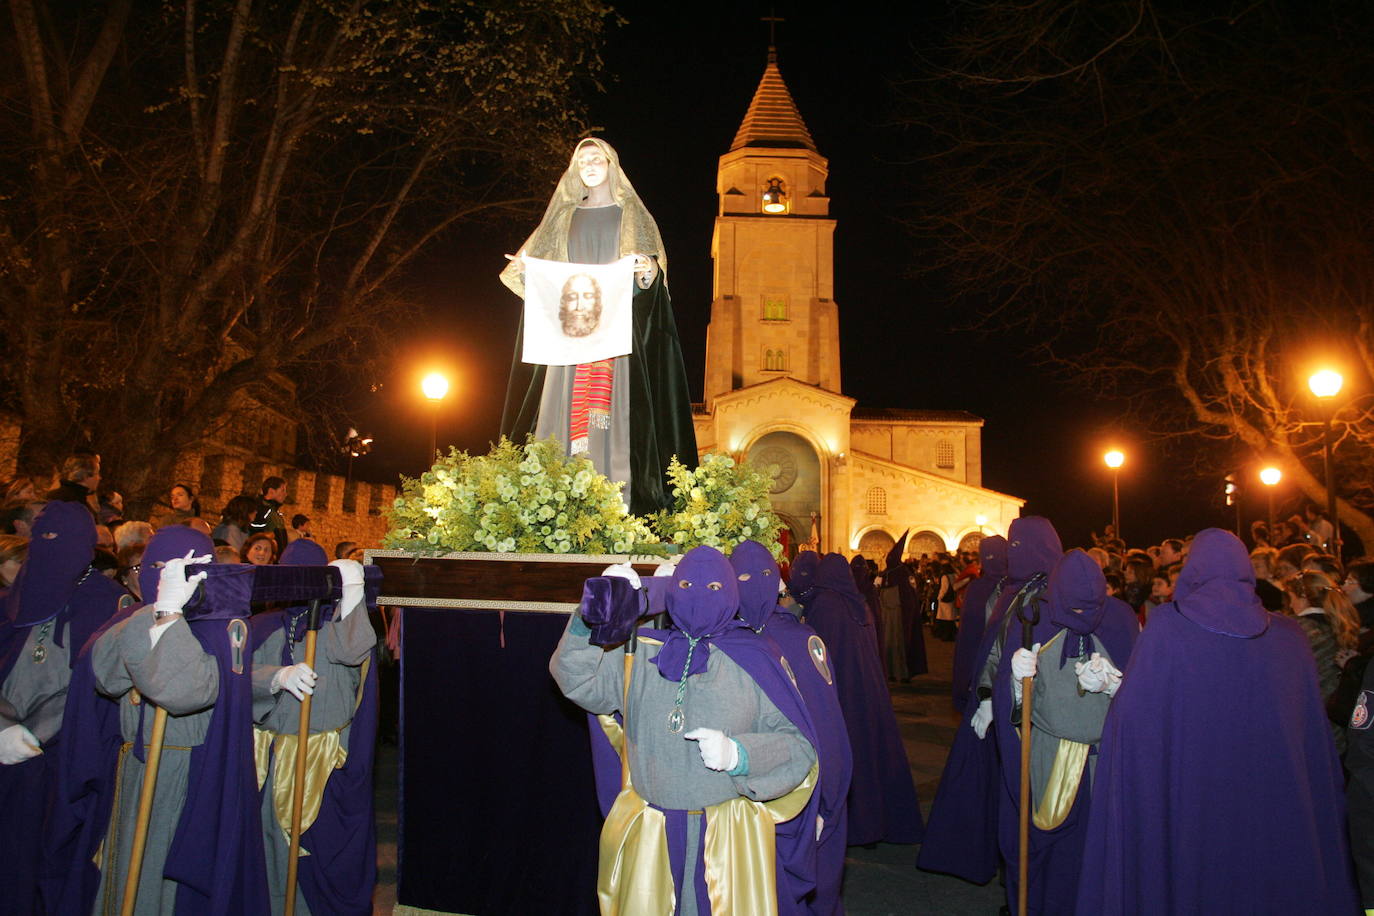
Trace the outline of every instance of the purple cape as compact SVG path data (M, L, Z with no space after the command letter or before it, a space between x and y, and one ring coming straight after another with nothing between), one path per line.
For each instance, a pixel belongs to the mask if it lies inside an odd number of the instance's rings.
M735 547L729 558L740 580L740 616L751 629L760 630L776 644L790 668L816 730L816 751L820 767L819 812L825 825L816 847L816 871L813 881L815 889L809 912L822 916L844 913L840 896L847 839L847 801L853 766L850 741L834 680L833 669L827 646L814 630L777 605L779 572L769 550L755 541L745 541ZM804 897L793 889L795 899Z
M1098 914L1157 913L1359 913L1347 844L1341 768L1326 721L1311 651L1301 628L1293 620L1264 613L1253 591L1254 578L1244 546L1228 532L1210 528L1196 536L1173 602L1156 607L1141 635L1106 720L1089 817L1077 912Z
M983 538L980 544L980 575L966 586L954 651L952 689L952 698L956 709L961 711L966 707L975 671L977 649L982 640L988 617L987 604L1007 574L1007 541L999 535Z
M857 588L863 598L868 609L879 653L880 660L883 664L885 675L887 671L887 660L881 623L881 608L878 590L874 585L874 577L868 566L867 561L862 555L857 555L850 560L851 571Z
M901 559L909 531L905 532L889 552L883 574L885 584L895 579L902 611L902 633L904 634L908 677L916 677L929 671L917 592L909 580L910 569Z
M1108 597L1102 569L1085 552L1075 549L1064 555L1051 574L1039 608L1040 621L1032 629L1032 642L1044 645L1063 629L1063 650L1084 661L1091 652L1080 653L1079 636L1094 636L1101 642L1117 668L1126 668L1139 630L1135 616L1124 602ZM1073 808L1057 828L1046 831L1030 825L1028 910L1032 913L1072 912L1077 886L1090 800L1089 773L1084 773ZM999 808L999 844L1007 869L1008 905L1016 906L1019 845L1020 730L1012 725L1011 657L1023 642L1022 628L1019 620L1011 620L994 685L994 719L992 727L1000 755L1003 793ZM1062 650L1054 648L1039 657L1041 666L1064 665ZM1046 734L1036 730L1033 737Z
M376 842L372 779L378 716L378 679L375 647L370 655L360 701L350 725L345 766L332 772L325 785L320 811L314 823L302 834L302 845L311 852L299 861L299 885L312 912L364 916L372 912L372 897L376 882ZM294 605L284 610L255 614L250 621L254 645L260 645L277 629L285 630L282 664L291 664L291 636L301 643L305 636L303 624L293 630L308 610L308 605ZM326 566L328 557L314 541L302 538L291 543L283 552L282 565L309 568ZM366 605L373 606L380 584L380 570L374 566L364 567ZM338 602L329 602L321 607L321 621L332 619ZM351 613L366 613L366 607L356 609Z
M269 909L258 815L258 799L253 751L250 641L240 649L240 672L234 673L235 652L229 638L236 621L248 615L248 602L213 603L189 625L203 650L217 658L220 688L205 741L191 752L190 775L181 817L169 848L164 878L177 882L177 909L214 915L265 911ZM122 741L117 703L98 693L90 658L96 636L85 642L75 670L66 712L77 730L60 756L58 802L46 841L53 855L44 883L49 913L89 913L100 877L91 859L105 835L112 812L118 751ZM140 577L145 596L155 600L158 565L194 548L197 555L213 552L209 538L191 529L173 525L158 532L150 541L142 562L152 575ZM139 608L132 608L117 618L124 620Z
M68 648L72 667L76 665L79 647L116 613L123 590L90 566L96 531L90 512L81 503L51 502L36 517L28 554L14 584L5 597L4 612L0 619L0 684L10 676L34 627L52 621L51 643ZM59 733L45 743L42 754L16 765L0 766L0 861L4 861L0 892L14 912L28 913L36 908L40 882L49 867L42 842L36 838L51 814L56 792L56 761L69 730L65 721Z
M853 755L853 774L848 797L849 825L847 841L851 846L876 842L913 843L922 841L923 825L911 771L899 730L865 605L854 584L848 565L839 554L828 554L819 562L805 602L807 623L813 628L828 650Z
M999 785L997 750L991 733L981 741L970 725L980 701L972 687L1000 634L1004 614L1033 577L1047 574L1062 554L1062 544L1051 523L1042 517L1028 516L1011 521L1007 551L1007 580L987 622L986 630L974 656L969 698L933 802L925 838L916 863L920 869L952 874L978 884L985 884L996 875L1000 856L997 845Z

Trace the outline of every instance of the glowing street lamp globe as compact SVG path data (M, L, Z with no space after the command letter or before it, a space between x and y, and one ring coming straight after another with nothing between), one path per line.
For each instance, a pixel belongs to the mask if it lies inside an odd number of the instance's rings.
M1264 485L1272 487L1278 484L1282 478L1282 473L1279 468L1270 466L1262 469L1259 473L1259 478Z
M1318 398L1328 398L1335 397L1340 391L1343 385L1343 376L1338 372L1331 369L1323 369L1310 376L1308 381L1310 390Z
M1118 450L1112 450L1105 453L1103 457L1105 463L1109 468L1118 469L1123 466L1125 458L1124 453Z
M442 400L449 391L449 380L443 375L436 372L425 376L421 383L422 392L427 399L434 401Z

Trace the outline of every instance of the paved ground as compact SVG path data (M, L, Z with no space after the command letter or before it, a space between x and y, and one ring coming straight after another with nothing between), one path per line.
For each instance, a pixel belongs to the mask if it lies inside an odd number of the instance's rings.
M994 916L1005 899L997 882L982 888L955 878L921 872L913 867L918 847L881 844L874 849L851 848L848 855L844 899L849 916L912 916L916 914L939 914L943 916ZM924 811L928 812L959 719L953 711L948 688L952 657L951 644L931 640L927 630L927 645L932 672L906 685L892 685L893 702ZM390 914L396 902L396 749L390 746L381 747L377 762L377 812L379 843L379 884L374 901L375 914Z

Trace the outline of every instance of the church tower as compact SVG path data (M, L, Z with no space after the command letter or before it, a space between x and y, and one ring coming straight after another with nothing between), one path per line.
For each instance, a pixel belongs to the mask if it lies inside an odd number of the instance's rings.
M819 154L778 69L775 50L770 46L766 68L729 151L718 160L718 213L712 238L713 300L707 339L704 399L708 411L720 395L785 376L839 394L840 386L838 313L833 297L833 231L825 185L829 162Z

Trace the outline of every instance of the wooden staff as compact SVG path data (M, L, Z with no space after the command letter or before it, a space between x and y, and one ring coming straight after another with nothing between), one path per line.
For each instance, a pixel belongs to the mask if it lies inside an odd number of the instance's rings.
M146 759L134 834L121 907L121 916L133 916L144 855L166 729L167 711L160 707L155 707L150 743Z
M624 679L622 705L622 754L621 758L622 770L622 789L629 786L630 782L629 762L628 713L628 699L634 664L634 659L637 646L637 621L636 628L631 634L625 645L624 660Z
M1022 678L1020 802L1018 861L1018 916L1027 916L1028 898L1028 852L1031 796L1030 787L1031 733L1032 702L1034 677ZM1019 603L1018 616L1022 623L1022 647L1028 651L1032 649L1034 636L1033 630L1040 618L1038 598L1033 596L1029 601ZM1029 618L1026 613L1025 604L1031 604L1033 609Z
M298 878L298 868L308 744L313 694L305 694L300 702L299 728L295 764L295 780L293 784L290 841L288 859L285 906L285 916L294 916ZM320 599L312 599L309 606L305 639L305 663L314 672L316 660L317 636L320 624Z

